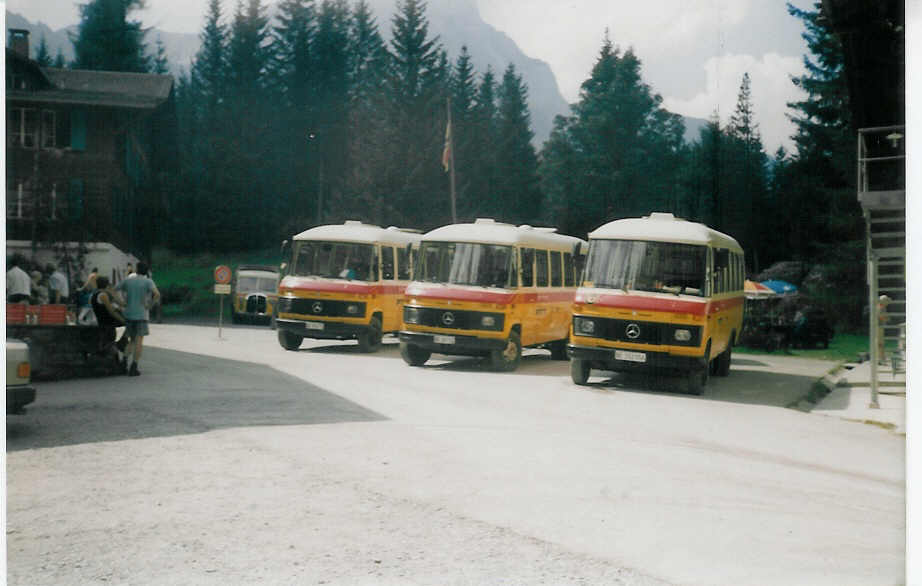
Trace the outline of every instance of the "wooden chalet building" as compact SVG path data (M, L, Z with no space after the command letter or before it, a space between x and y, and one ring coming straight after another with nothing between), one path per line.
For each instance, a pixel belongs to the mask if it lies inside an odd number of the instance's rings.
M176 170L177 135L172 76L148 74L45 68L29 57L28 30L9 29L10 46L6 48L6 228L8 241L32 241L34 248L62 242L106 242L142 258L149 258L151 246L157 242L166 211L167 191Z

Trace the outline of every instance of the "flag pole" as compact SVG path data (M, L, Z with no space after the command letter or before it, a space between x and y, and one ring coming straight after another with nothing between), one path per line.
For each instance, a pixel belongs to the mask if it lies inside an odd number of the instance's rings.
M455 162L455 156L453 144L453 132L451 128L452 119L451 108L451 99L449 95L447 102L448 136L447 135L448 142L450 173L450 189L451 205L452 223L457 223L456 198L456 185Z

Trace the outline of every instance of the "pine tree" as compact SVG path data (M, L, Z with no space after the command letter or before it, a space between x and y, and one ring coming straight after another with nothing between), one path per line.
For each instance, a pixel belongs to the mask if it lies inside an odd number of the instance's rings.
M284 0L278 4L277 23L272 32L272 51L269 80L279 107L273 121L275 128L274 136L278 137L277 159L283 171L279 174L278 199L284 214L280 223L283 234L297 233L315 218L318 173L311 148L315 146L311 137L316 137L316 97L314 91L314 62L312 42L316 26L316 19L313 0Z
M168 59L166 53L166 49L161 37L158 35L156 43L156 54L154 58L152 73L159 74L168 74L170 71Z
M81 17L77 33L70 36L75 52L74 68L81 69L136 72L143 73L150 71L150 58L146 55L144 39L146 32L141 26L140 21L128 21L130 12L145 8L145 0L90 0L87 4L78 5Z
M387 111L381 86L387 76L389 56L375 20L366 1L358 0L352 11L347 54L349 61L348 161L349 165L344 192L347 196L341 204L343 213L352 218L365 218L377 224L383 223L385 216L396 221L400 215L396 210L387 209L384 196L389 144L387 121L380 113Z
M566 210L567 226L568 233L584 234L608 219L646 214L652 211L671 211L680 205L679 176L683 126L681 119L662 110L660 96L653 93L640 77L640 62L631 49L623 53L614 47L606 32L599 55L588 79L582 84L579 102L571 107L572 116L559 118L555 123L553 141L545 145L540 172L543 184L552 198L548 207ZM571 173L577 180L559 176L561 172ZM555 157L566 157L567 167Z
M344 0L323 0L317 18L317 24L312 46L313 52L313 77L316 113L313 145L318 164L318 193L322 207L318 207L318 221L326 218L326 209L337 209L330 202L341 198L344 176L347 163L347 117L349 98L349 64L347 52L349 40L350 12Z
M449 184L440 164L446 120L442 90L434 81L444 75L441 65L441 52L437 37L430 38L423 3L418 0L398 1L397 12L392 19L391 64L385 86L388 102L387 115L390 132L391 160L388 165L388 190L391 195L390 207L401 211L406 224L430 228L450 217Z
M469 160L459 171L463 184L467 186L460 213L470 219L479 216L498 218L501 212L495 191L496 187L497 164L496 155L497 151L498 123L496 99L496 80L492 70L489 66L481 77L472 109L471 120L471 143L472 147Z
M452 119L452 138L457 188L457 205L460 217L470 218L473 214L472 203L469 199L472 176L471 165L483 147L474 142L474 111L477 88L474 69L466 44L458 56L449 79L449 92L451 97Z
M52 59L48 51L48 48L45 36L42 35L36 54L35 61L42 67L50 67L52 64Z
M66 60L64 56L63 51L61 47L59 47L53 65L56 68L65 68L67 65Z
M499 98L496 151L497 169L497 184L495 194L500 203L502 219L507 221L537 223L541 200L537 172L537 156L531 142L533 134L530 128L530 115L527 104L527 88L513 65L509 64L505 71L498 90Z

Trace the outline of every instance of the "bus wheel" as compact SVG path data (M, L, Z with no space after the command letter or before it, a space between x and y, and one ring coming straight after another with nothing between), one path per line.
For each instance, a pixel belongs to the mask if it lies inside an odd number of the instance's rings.
M299 349L303 339L303 337L284 330L278 330L278 339L281 346L287 350L291 351L295 351Z
M370 321L367 331L359 334L358 339L360 351L367 353L376 351L380 348L382 339L382 326L379 318L373 317Z
M402 341L400 343L400 352L401 356L406 363L411 366L421 366L428 360L431 355L430 351L421 347Z
M688 393L694 395L701 395L703 392L708 380L709 370L709 365L705 365L704 367L700 367L689 372L688 374L687 383Z
M521 344L519 334L514 330L511 331L504 347L498 350L492 350L490 354L490 360L493 370L501 372L508 372L516 369L521 357Z
M567 360L567 348L566 350L567 340L565 339L552 342L547 346L551 352L551 360Z
M716 360L716 368L715 373L717 376L724 377L728 376L730 372L732 349L732 345L728 344L728 345L724 352L720 354Z
M570 374L573 382L578 385L584 385L587 383L590 373L591 367L589 361L577 358L573 358L570 362Z

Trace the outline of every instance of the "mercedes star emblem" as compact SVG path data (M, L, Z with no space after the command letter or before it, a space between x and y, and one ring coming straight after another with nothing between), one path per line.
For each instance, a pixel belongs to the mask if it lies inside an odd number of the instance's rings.
M321 302L317 301L315 301L312 305L312 309L313 313L318 314L322 312L323 306Z
M626 336L630 339L637 339L640 334L640 328L638 324L634 323L630 323L626 328Z
M441 321L447 326L452 326L455 321L455 315L451 312L444 312L441 317Z

